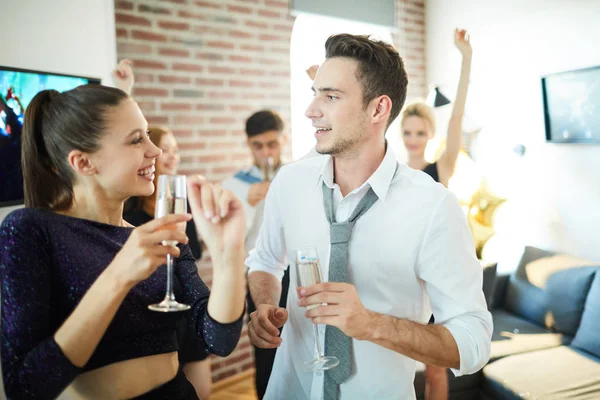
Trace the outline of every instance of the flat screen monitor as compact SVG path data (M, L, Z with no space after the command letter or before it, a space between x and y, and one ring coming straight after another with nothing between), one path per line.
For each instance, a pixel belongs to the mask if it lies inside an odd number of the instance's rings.
M24 199L23 188L23 181L21 169L21 135L25 110L32 99L38 92L47 89L54 89L62 92L84 84L92 83L99 84L101 79L28 70L0 66L0 207L14 205L23 204Z
M546 138L547 142L568 143L595 143L600 144L600 66L564 72L549 75L542 77L542 88Z

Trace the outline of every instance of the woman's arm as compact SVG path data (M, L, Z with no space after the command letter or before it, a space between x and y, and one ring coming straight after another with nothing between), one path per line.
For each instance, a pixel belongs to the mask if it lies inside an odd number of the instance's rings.
M464 30L460 30L456 29L454 41L456 46L462 54L462 59L461 72L451 116L448 127L446 148L438 162L441 174L449 178L453 175L457 158L462 146L462 122L467 96L471 70L472 50L468 33Z

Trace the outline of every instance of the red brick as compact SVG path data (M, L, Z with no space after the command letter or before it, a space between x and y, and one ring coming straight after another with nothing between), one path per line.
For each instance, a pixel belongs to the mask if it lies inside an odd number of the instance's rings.
M262 22L258 22L250 20L251 21L246 21L246 25L252 27L263 29L268 29L268 25L266 23Z
M274 35L268 34L261 34L258 38L262 41L281 41L285 40L285 38L281 36Z
M195 1L194 4L202 8L208 8L219 9L223 9L223 6L224 5L206 1Z
M196 64L180 63L174 63L172 69L177 71L198 72L202 72L204 68L202 67L204 66Z
M201 25L199 26L195 26L193 30L195 32L193 33L204 34L212 34L216 36L220 36L225 35L227 31L226 30L222 28L218 28L211 26L205 26Z
M292 32L293 25L287 25L275 24L274 27L275 30L278 31L290 33Z
M133 10L133 3L132 3L128 1L124 1L120 0L115 2L115 9L120 10Z
M235 73L235 69L228 67L222 67L210 66L208 69L210 73L230 74L234 74Z
M155 80L155 75L151 73L143 73L136 71L135 76L135 81L137 84L142 83L147 83L154 82Z
M229 32L229 34L230 36L236 38L250 38L254 36L251 33L244 31L233 30Z
M206 44L207 47L217 48L228 49L234 49L235 45L231 42L219 41L207 41Z
M175 117L175 123L178 124L201 125L205 123L205 119L203 116L193 115L178 115L176 116Z
M127 38L128 36L128 32L126 29L122 28L117 28L116 31L116 37L119 38Z
M245 93L241 95L242 99L265 99L265 94L261 93Z
M180 158L180 162L183 164L195 163L196 157L195 156L183 156Z
M207 143L194 141L195 142L185 143L178 143L178 146L180 150L195 150L204 149L206 148L206 144Z
M227 131L225 130L201 130L198 133L200 134L198 135L202 137L207 136L225 136L227 135Z
M221 167L213 168L212 171L215 174L227 175L231 175L238 171L240 169L236 166L228 166L224 167ZM214 380L217 381L217 379Z
M228 5L227 9L229 13L230 12L233 12L245 14L251 14L253 10L251 8L233 5Z
M233 161L237 161L244 160L244 161L250 158L248 152L246 151L242 153L230 153L230 159Z
M230 105L229 107L231 111L236 112L250 112L254 110L254 107L253 107L249 105Z
M240 75L244 76L247 75L259 76L263 76L265 75L265 71L264 70L252 69L241 69L240 71Z
M197 53L195 57L198 59L220 61L224 59L224 55L217 53L211 53L199 52L201 53Z
M281 16L282 15L278 12L276 12L268 10L259 10L258 13L261 16L271 18L280 18Z
M133 64L136 69L165 69L167 68L165 63L153 61L134 59L136 60L132 60Z
M172 84L174 83L187 84L191 83L191 78L189 77L180 76L168 75L160 75L158 78L160 83ZM136 78L137 80L137 75Z
M164 125L168 124L168 117L164 116L147 116L146 119L149 125Z
M271 0L266 0L264 4L268 7L281 8L289 9L289 5L288 2L279 1Z
M255 83L251 81L234 80L230 80L229 82L229 86L232 87L254 87L255 85Z
M290 77L290 71L270 71L270 75L272 76L285 77Z
M159 27L164 29L171 30L185 31L189 30L189 24L180 22L164 21L159 21L158 23Z
M204 87L205 86L215 86L220 87L224 86L224 80L222 79L212 79L200 78L196 78L195 83L200 86Z
M188 111L192 110L192 105L188 103L165 103L161 104L161 110L166 111Z
M207 96L211 99L232 99L236 97L236 93L232 92L210 92Z
M128 14L116 13L115 16L115 22L118 24L130 25L147 26L152 26L151 21L145 18L133 15Z
M166 1L171 3L180 4L187 4L187 0L163 0L161 1Z
M137 101L138 106L139 106L143 113L145 113L153 111L156 109L155 103L152 101Z
M196 106L196 110L203 111L224 111L226 107L222 104L216 104L210 103L212 104L197 104Z
M282 61L276 59L264 58L260 58L259 61L260 64L271 65L275 65L283 63Z
M227 141L225 142L210 142L208 146L209 149L235 149L239 147L237 142Z
M206 14L204 13L195 13L185 10L180 10L178 13L179 17L183 18L187 18L201 20L206 20Z
M164 35L151 32L134 30L133 32L132 30L132 38L137 39L151 41L167 42L167 37Z
M153 88L143 88L135 87L134 86L133 91L134 96L150 96L163 97L167 97L169 93L167 89Z
M236 119L231 117L213 117L208 121L212 124L232 124L236 123Z
M198 161L202 163L217 162L226 160L226 156L223 154L215 154L213 155L205 155L198 157Z
M250 353L245 353L247 354L241 354L233 356L227 357L225 360L225 364L226 366L230 366L236 364L249 358L250 358Z
M262 88L276 88L280 87L280 84L277 82L262 82L258 85Z
M284 54L290 55L290 49L288 46L287 48L277 47L274 46L270 48L270 52L274 52Z
M263 46L255 45L251 45L244 44L240 45L240 47L241 50L256 52L263 52L265 51L265 47Z
M158 54L164 56L185 57L189 57L190 54L188 50L181 49L167 48L160 48Z
M194 136L193 131L189 129L171 129L172 132L176 138L189 137L190 137Z
M244 64L252 63L253 59L251 57L235 55L233 55L228 57L230 61L237 62L246 63Z
M152 52L152 48L150 45L146 45L130 43L117 43L117 50L119 54L127 53L130 54L149 54Z

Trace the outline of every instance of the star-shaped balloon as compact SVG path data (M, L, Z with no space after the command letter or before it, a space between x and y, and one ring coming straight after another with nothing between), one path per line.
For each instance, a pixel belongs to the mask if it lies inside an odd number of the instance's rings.
M481 260L481 253L484 245L495 233L493 226L494 220L494 216L499 206L503 204L507 199L498 196L491 192L485 180L482 179L481 184L477 191L472 196L467 216L468 223L473 235L476 249L477 257Z

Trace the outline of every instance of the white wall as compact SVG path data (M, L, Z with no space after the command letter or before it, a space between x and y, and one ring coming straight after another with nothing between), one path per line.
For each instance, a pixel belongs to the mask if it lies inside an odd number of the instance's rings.
M540 76L549 73L600 65L600 1L588 0L557 1L553 0L428 0L426 16L427 79L445 87L444 93L453 94L457 83L460 65L459 54L453 49L452 31L455 26L465 27L471 31L474 51L471 89L467 106L467 114L483 126L478 147L477 160L479 167L494 189L510 199L497 214L496 225L498 232L484 251L485 258L495 258L501 261L524 243L600 261L600 249L597 232L600 228L600 145L549 144L545 142ZM511 150L518 142L528 147L523 157L516 156Z
M114 2L110 0L0 0L0 11L1 19L5 25L5 42L0 53L0 65L36 70L101 78L103 83L110 84L110 73L116 62L116 45L114 15ZM14 208L0 208L0 221Z

